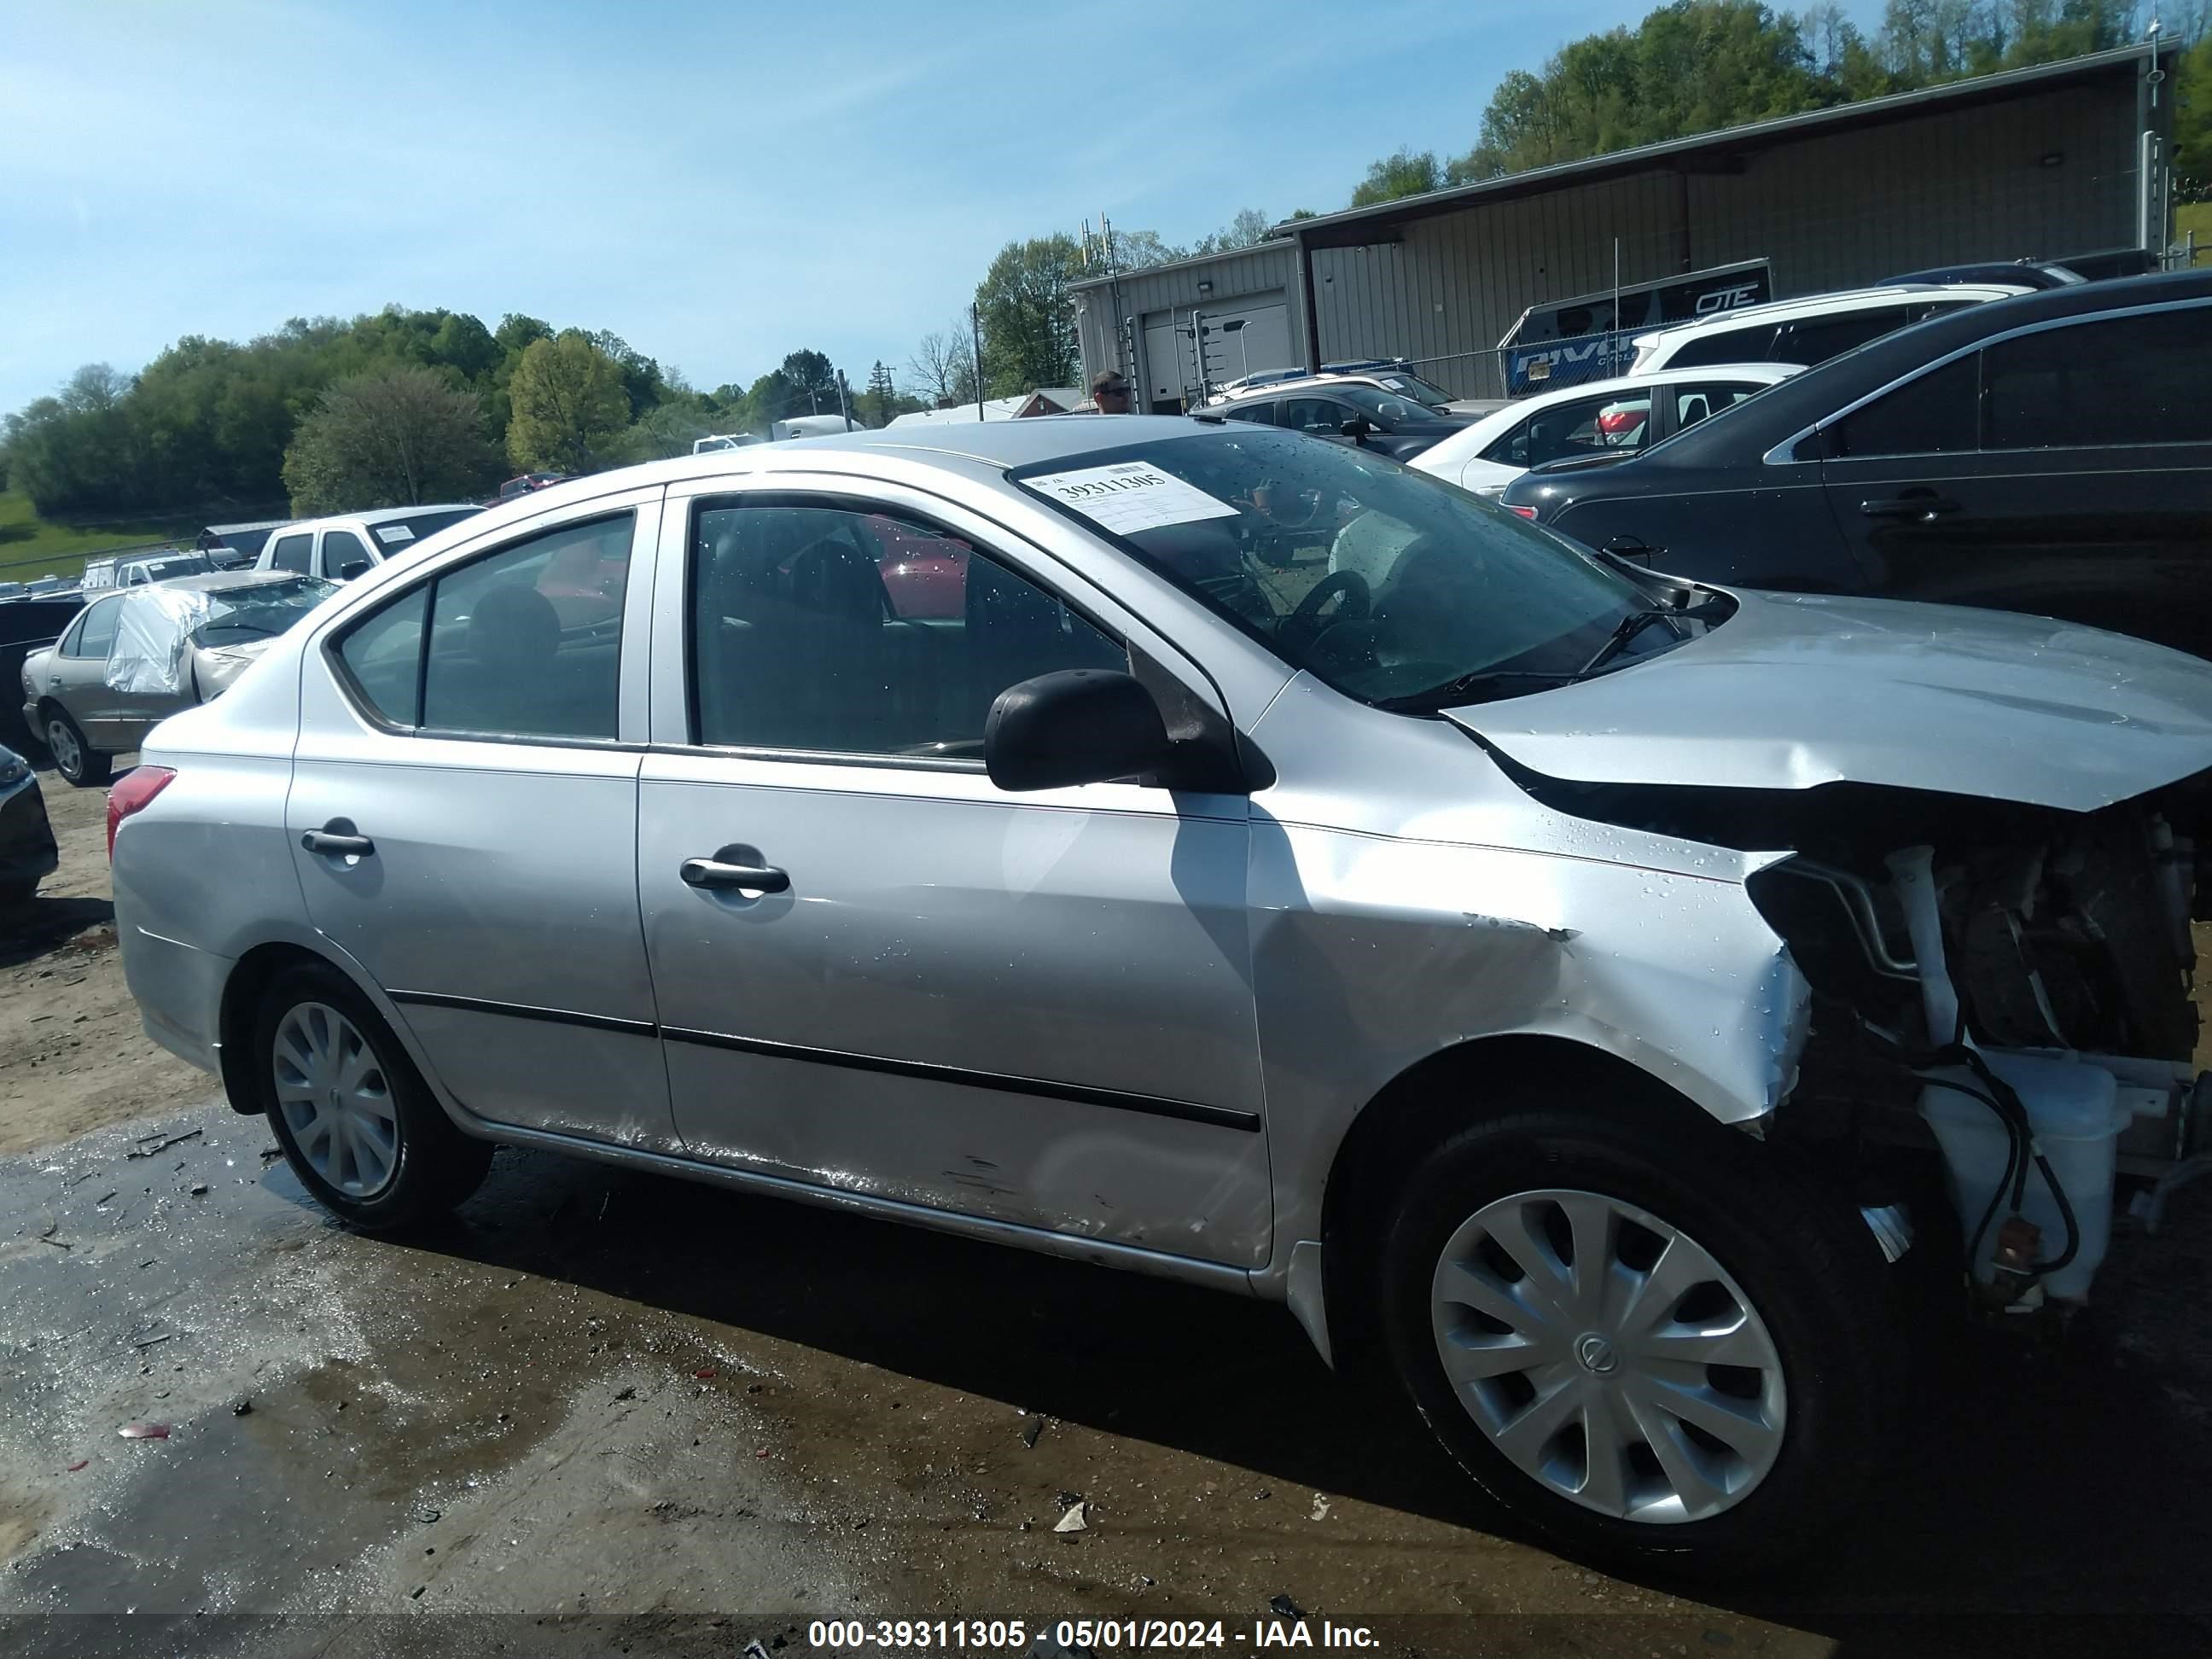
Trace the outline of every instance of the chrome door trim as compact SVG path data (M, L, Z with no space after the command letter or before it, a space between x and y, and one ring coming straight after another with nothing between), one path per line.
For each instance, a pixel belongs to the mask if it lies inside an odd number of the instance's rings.
M987 1091L1043 1097L1257 1133L1263 1121L1256 1113L1134 1092L1011 1075L928 1062L889 1058L686 1028L662 1027L665 1040L708 1048L822 1064L845 1069L924 1079Z
M1247 1268L1143 1248L962 1213L848 1189L818 1186L793 1179L665 1153L574 1138L556 1132L511 1127L477 1117L464 1108L480 1138L720 1185L745 1192L784 1198L1070 1260L1129 1270L1251 1296L1261 1294Z
M2212 296L2073 313L2024 325L1984 337L1920 365L1827 415L1770 448L1761 458L1762 465L1803 465L1790 453L1802 441L1883 396L1967 356L2020 337L2063 328L2148 314L2212 307ZM2030 452L1984 451L1978 447L1975 450L1922 453L1942 454L1967 454ZM1910 454L1839 459L1894 460L1921 458ZM1814 461L1826 461L1826 457L1814 457Z
M480 1012L526 1020L568 1024L650 1037L659 1034L654 1022L447 994L393 989L386 994L395 1005L434 1007L463 1012Z
M1260 1133L1264 1122L1257 1113L1146 1094L739 1036L708 1030L665 1026L654 1022L447 994L393 989L385 994L394 1005L427 1006L605 1030L879 1074L911 1078L998 1092L1030 1095L1208 1125L1244 1133Z

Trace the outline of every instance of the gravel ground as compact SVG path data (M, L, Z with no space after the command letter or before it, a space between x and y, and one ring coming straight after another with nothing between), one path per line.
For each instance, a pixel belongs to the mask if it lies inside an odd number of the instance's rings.
M1332 1379L1279 1309L543 1154L500 1153L486 1190L440 1231L402 1243L360 1238L324 1219L276 1158L270 1134L138 1034L108 926L100 797L46 777L65 863L30 915L1 934L0 1189L0 1647L100 1653L148 1637L82 1614L167 1615L161 1650L288 1654L554 1650L696 1653L803 1648L807 1621L829 1615L1223 1619L1229 1648L1247 1647L1279 1597L1314 1618L1373 1624L1392 1651L1595 1654L2203 1651L2212 1647L2212 1589L2198 1564L2212 1522L2212 1185L2181 1194L2165 1237L2118 1238L2090 1322L2062 1348L1977 1337L1928 1358L1914 1379L1916 1437L1888 1462L1889 1496L1789 1579L1713 1592L1594 1572L1516 1538L1396 1413ZM129 1424L163 1425L167 1438L122 1438ZM1082 1530L1054 1528L1080 1502Z

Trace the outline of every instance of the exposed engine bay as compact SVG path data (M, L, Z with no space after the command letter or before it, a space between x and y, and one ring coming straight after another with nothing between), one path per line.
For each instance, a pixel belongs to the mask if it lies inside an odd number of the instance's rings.
M2172 1186L2212 1166L2212 1073L2201 1080L2191 1062L2197 1037L2191 921L2212 913L2212 882L2200 878L2198 826L2212 826L2212 774L2086 813L1877 786L1837 784L1797 792L1567 783L1519 771L1518 781L1551 805L1579 817L1779 856L1748 882L1753 898L1813 987L1813 1021L1796 1085L1765 1129L1771 1139L1799 1144L1853 1188L1887 1253L1960 1239L1982 1306L2014 1314L2078 1307L2104 1255L2117 1183L2153 1225ZM1940 1163L1950 1215L1932 1216L1928 1170Z

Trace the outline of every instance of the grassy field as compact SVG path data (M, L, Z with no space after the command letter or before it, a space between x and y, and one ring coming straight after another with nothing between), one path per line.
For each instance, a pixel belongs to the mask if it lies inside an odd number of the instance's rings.
M0 492L0 580L27 580L50 573L66 576L79 573L87 556L112 549L193 537L203 521L194 519L123 519L76 524L40 520L28 499L18 489Z

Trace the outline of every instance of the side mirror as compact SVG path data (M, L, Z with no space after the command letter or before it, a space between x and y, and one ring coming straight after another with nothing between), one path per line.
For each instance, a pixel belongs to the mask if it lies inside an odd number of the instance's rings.
M1339 429L1341 434L1352 439L1356 442L1363 441L1372 433L1383 429L1377 427L1364 416L1355 416L1341 424Z
M1011 791L1042 790L1135 776L1158 770L1170 760L1170 744L1158 705L1135 677L1114 670L1073 670L1048 673L1015 684L1000 694L988 713L984 736L984 757L988 775L999 787Z
M367 574L372 567L366 560L350 560L343 564L338 572L338 580L349 581Z

